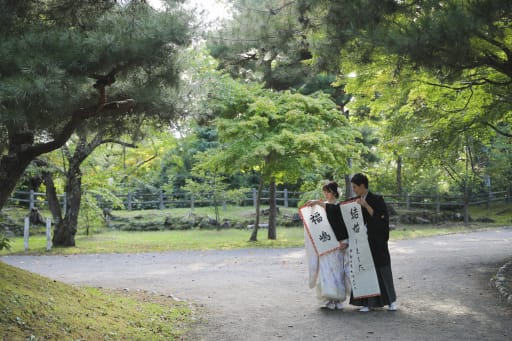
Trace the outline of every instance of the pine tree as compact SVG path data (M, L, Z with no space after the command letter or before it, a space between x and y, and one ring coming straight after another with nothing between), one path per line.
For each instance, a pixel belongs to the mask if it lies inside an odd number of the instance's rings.
M173 112L174 98L172 88L178 81L179 69L176 62L178 49L190 42L190 16L176 3L169 1L166 10L159 12L147 5L145 1L74 1L70 0L38 1L21 0L17 2L2 0L0 4L0 113L0 209L4 205L26 167L38 156L56 149L63 145L78 127L95 121L99 118L120 119L130 114L164 116Z

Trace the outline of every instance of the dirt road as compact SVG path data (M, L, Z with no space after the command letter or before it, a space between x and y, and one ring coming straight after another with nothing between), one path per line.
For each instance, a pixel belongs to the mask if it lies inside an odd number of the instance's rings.
M360 314L355 307L349 306L343 311L328 311L319 309L313 291L307 287L307 274L303 249L248 249L224 251L194 251L136 254L102 254L67 256L4 256L2 261L63 282L80 285L113 288L142 289L173 296L197 304L205 316L192 340L220 340L224 341L257 340L496 340L512 340L512 308L500 302L495 288L489 284L489 280L503 263L512 257L512 227L498 230L389 242L399 307L398 312L378 311Z

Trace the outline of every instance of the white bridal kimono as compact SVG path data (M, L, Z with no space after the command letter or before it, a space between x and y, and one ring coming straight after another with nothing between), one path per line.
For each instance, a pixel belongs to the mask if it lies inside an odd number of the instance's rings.
M316 253L313 244L305 230L304 232L305 248L309 272L309 288L316 288L317 297L321 303L332 300L342 302L350 295L350 281L348 247L343 250L337 249L329 253L319 256ZM348 243L348 239L343 241Z

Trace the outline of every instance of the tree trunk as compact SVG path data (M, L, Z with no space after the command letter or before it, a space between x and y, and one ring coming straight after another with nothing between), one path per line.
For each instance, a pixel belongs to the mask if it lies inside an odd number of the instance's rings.
M218 199L216 194L214 191L214 203L215 219L216 229L219 230L220 230L220 216Z
M272 63L275 58L274 52L269 60L263 60L262 58L263 74L263 81L265 85L264 87L268 89L273 89L274 87L272 76Z
M400 197L402 193L402 158L403 157L399 156L397 158L397 169L396 173L397 189L397 193Z
M345 178L345 200L347 200L351 198L352 196L351 179L350 175L348 174L346 174L344 178Z
M249 241L253 242L257 242L257 237L259 225L260 212L260 204L261 196L263 185L263 175L260 175L260 180L257 193L256 204L256 212L254 228L251 234Z
M469 181L465 180L464 187L463 209L464 211L464 224L466 227L469 223L469 206L470 196L468 182Z
M53 221L56 226L62 219L62 214L57 195L52 175L50 172L43 172L43 180L45 184L46 190L46 196L48 203L49 208L51 212Z
M78 165L70 165L66 178L66 186L65 186L67 210L63 220L56 224L55 227L53 239L53 245L66 247L75 246L75 237L77 230L78 222L78 218L80 210L81 194L81 171Z
M66 212L64 218L60 220L55 226L53 241L54 246L75 246L75 242L74 238L76 234L78 226L78 219L80 211L81 197L82 193L81 188L81 177L82 175L80 167L84 160L100 145L104 143L122 143L114 140L103 140L104 132L98 132L88 144L87 137L85 132L78 130L77 133L79 139L73 155L67 155L69 163L69 168L66 174L66 183L65 187L66 201Z
M66 181L65 188L66 212L64 217L55 227L53 239L53 245L65 247L75 246L75 236L77 231L81 200L81 177L82 175L80 167L83 162L101 142L103 134L99 133L94 137L90 143L87 143L87 137L85 133L79 130L77 134L79 138L73 155L67 155L69 163L68 170L66 174Z
M11 151L7 154L2 156L0 160L0 209L6 204L13 191L16 186L18 180L23 174L26 168L34 158L30 152L22 151L17 152ZM24 145L19 145L13 149L23 149Z
M276 240L276 217L277 213L276 198L276 186L275 179L272 178L270 182L269 191L269 210L268 233L268 239L271 240Z
M351 175L346 173L344 177L345 181L345 200L349 200L353 195L352 196ZM344 103L340 105L340 111L342 115L344 115L347 120L350 121L350 115L348 110L345 110L345 104L347 103ZM349 171L351 170L352 166L352 160L350 157L347 161ZM338 89L344 93L344 91L342 87Z

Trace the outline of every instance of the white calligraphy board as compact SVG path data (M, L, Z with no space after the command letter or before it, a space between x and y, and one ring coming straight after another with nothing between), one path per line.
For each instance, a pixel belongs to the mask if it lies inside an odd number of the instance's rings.
M354 298L363 298L376 296L380 296L380 290L371 252L368 242L367 234L367 230L363 220L362 209L360 205L354 201L341 203L340 207L342 214L349 236L349 254L350 276L352 287L352 291Z
M337 239L327 219L326 212L322 206L318 205L312 206L304 206L299 209L299 213L303 222L304 226L318 256L321 256L340 248L340 244Z

